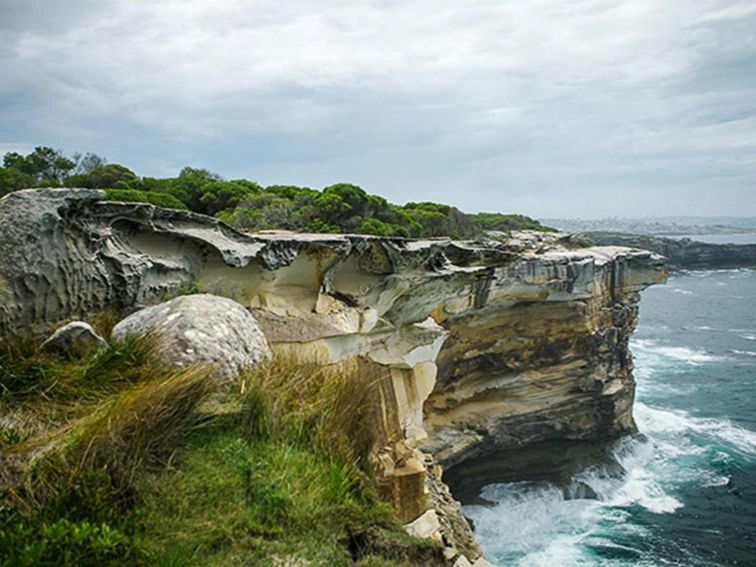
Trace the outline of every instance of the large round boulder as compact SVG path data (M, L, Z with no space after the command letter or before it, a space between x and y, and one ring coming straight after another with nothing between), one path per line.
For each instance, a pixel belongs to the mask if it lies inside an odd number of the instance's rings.
M121 340L130 335L151 335L157 343L157 352L162 362L182 368L197 364L214 366L220 379L231 381L237 378L242 371L253 366L271 354L270 348L256 320L246 308L231 299L205 294L198 294L179 297L164 303L137 311L117 324L112 331L112 339Z

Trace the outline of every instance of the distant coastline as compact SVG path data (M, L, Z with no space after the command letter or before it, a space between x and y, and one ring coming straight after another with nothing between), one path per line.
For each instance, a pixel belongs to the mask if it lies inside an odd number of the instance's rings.
M703 242L720 243L729 243L726 241L714 240L720 236L735 237L739 235L750 235L754 242L732 241L736 244L756 243L756 217L711 217L689 216L669 216L667 217L621 218L613 217L601 219L566 219L562 218L540 219L542 222L566 232L579 233L592 232L606 232L661 237L681 238L686 237Z
M671 269L716 269L739 268L756 268L756 234L742 234L753 238L752 243L716 243L694 240L688 237L682 238L675 238L607 232L585 232L584 235L597 245L605 245L624 246L649 250L665 256Z

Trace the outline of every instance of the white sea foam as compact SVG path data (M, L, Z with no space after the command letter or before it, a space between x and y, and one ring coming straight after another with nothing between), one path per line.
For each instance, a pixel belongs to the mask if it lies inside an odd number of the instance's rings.
M597 499L566 499L562 489L550 484L516 483L488 485L482 492L483 497L496 503L493 507L465 506L465 513L474 520L476 535L489 557L500 565L543 566L611 565L592 554L592 546L612 547L620 545L604 537L602 533L632 532L634 536L644 531L643 527L627 523L630 514L628 507L640 506L656 514L671 514L683 504L666 492L662 482L654 468L656 447L647 442L628 439L616 446L615 456L625 473L620 477L608 474L599 468L586 470L576 475L573 480L591 488L596 493Z
M756 341L756 334L741 334L740 337L750 341Z
M683 346L671 346L659 345L655 341L647 339L636 339L631 344L631 350L643 353L648 353L679 361L683 361L693 365L699 365L704 363L721 361L722 357L716 356L699 349L694 349Z
M475 506L465 506L465 512L475 523L476 537L482 544L488 557L501 565L545 566L562 565L566 566L592 564L585 550L581 548L581 542L589 536L598 519L601 504L594 500L566 500L561 489L553 485L525 483L509 483L486 486L482 492L483 497L497 503L493 507Z
M746 351L734 349L733 348L730 352L734 353L735 354L747 356L756 357L756 352L752 351Z
M666 493L660 482L657 471L648 466L657 455L653 444L631 440L626 440L615 449L614 456L627 474L619 478L613 475L609 475L598 469L589 469L577 475L576 478L591 487L601 500L610 506L625 506L639 505L656 514L671 513L684 505L679 501Z
M695 294L692 291L679 288L672 288L671 290L672 292L681 294L685 295L689 295L691 296Z
M680 441L680 437L695 435L710 440L726 443L738 451L747 454L756 454L756 432L744 428L733 423L727 419L700 418L691 416L682 410L674 410L654 408L639 402L635 407L635 416L641 432L648 434L657 434L661 437L673 435L677 437L676 442Z
M710 480L707 481L702 485L706 487L711 487L726 486L730 482L730 478L728 476L720 475L712 475Z

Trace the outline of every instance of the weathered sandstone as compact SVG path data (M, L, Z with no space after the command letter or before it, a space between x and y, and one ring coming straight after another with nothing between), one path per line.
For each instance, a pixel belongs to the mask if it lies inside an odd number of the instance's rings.
M198 285L204 292L227 297L247 307L257 319L273 351L327 363L358 357L372 381L383 434L374 461L384 496L392 502L406 524L434 508L446 542L459 547L470 534L463 520L450 529L443 517L459 513L446 508L436 468L430 480L424 450L445 467L475 462L489 453L549 441L606 439L634 430L631 412L634 388L627 342L635 324L640 289L665 279L661 258L649 252L616 247L590 248L567 235L524 232L485 241L457 242L448 239L416 240L348 235L242 234L215 219L147 205L105 202L103 192L80 190L28 190L0 199L0 336L25 325L59 322L109 305L125 311L164 300L184 286ZM480 552L471 537L467 557L474 560Z
M230 299L206 294L194 294L176 298L166 302L139 310L118 323L112 330L112 339L123 340L129 336L149 336L156 342L156 355L168 366L186 367L201 364L213 367L215 377L225 382L232 382L243 372L272 355L267 341L254 317L241 305Z
M85 322L81 321L73 321L59 328L41 344L41 350L79 356L88 355L108 347L106 340L97 333L92 326Z

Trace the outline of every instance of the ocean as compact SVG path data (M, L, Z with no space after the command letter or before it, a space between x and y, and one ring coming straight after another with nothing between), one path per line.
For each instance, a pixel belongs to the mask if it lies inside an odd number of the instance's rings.
M577 473L572 480L589 486L598 497L593 499L564 497L570 492L551 484L513 483L487 485L480 494L494 505L466 505L463 512L474 521L475 532L489 560L501 566L678 566L756 565L756 270L687 271L671 275L668 284L643 291L638 329L632 340L637 391L634 415L641 435L619 440L612 449L622 474L592 467Z

